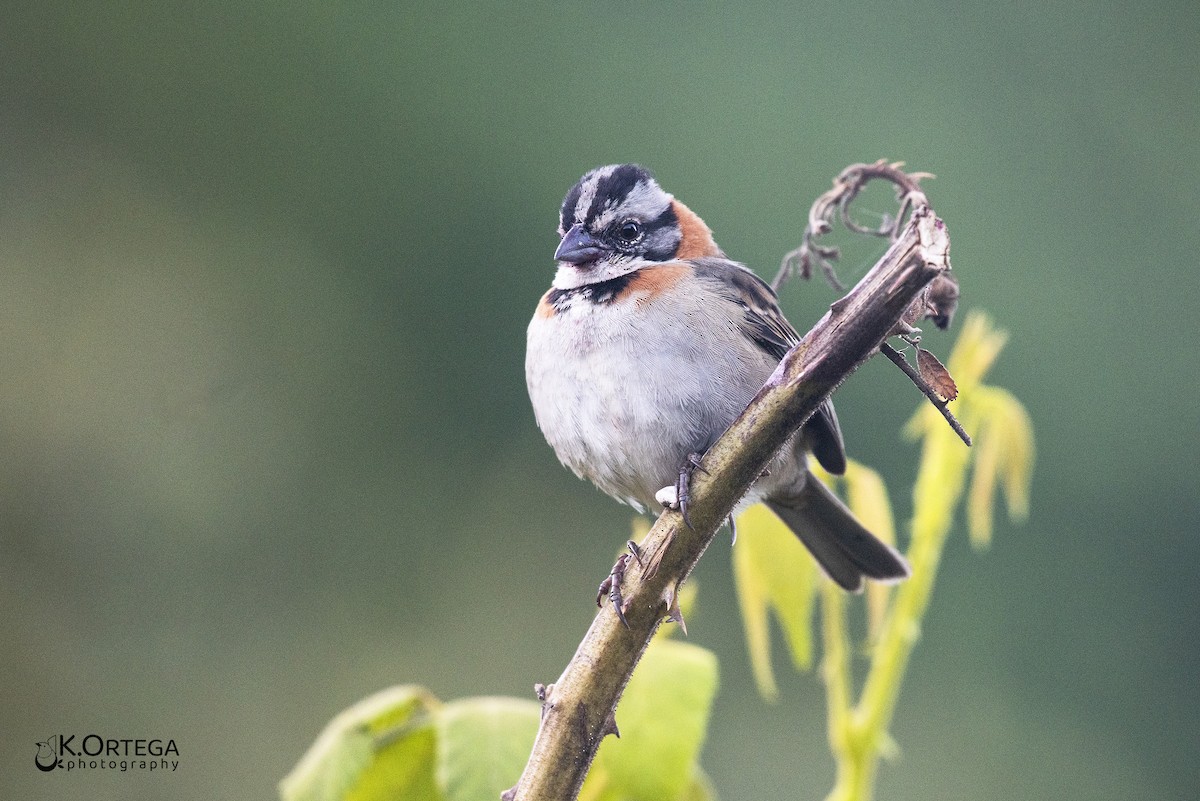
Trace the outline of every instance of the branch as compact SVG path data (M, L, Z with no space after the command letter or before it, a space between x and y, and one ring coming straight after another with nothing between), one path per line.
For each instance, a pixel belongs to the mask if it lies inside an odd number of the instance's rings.
M817 239L833 230L835 211L847 229L856 233L889 238L893 242L898 240L907 212L929 204L919 182L934 175L923 172L907 173L902 170L903 162L890 163L881 159L871 164L859 163L848 166L834 179L832 188L821 195L810 208L808 223L803 233L801 246L783 256L779 272L770 285L778 293L786 281L797 271L805 281L813 275L813 262L817 261L828 282L838 291L846 291L836 274L833 264L841 255L838 247L817 245ZM896 217L877 228L863 226L854 221L849 210L851 204L863 188L873 179L886 180L896 186L900 207Z
M917 387L921 389L933 406L937 409L953 430L967 446L972 446L972 440L958 420L948 409L948 400L939 397L938 393L924 378L919 372L908 363L903 354L889 344L885 342L880 347L883 354L903 371Z
M507 801L562 801L576 798L603 737L610 732L617 703L651 637L671 607L681 582L690 574L716 531L777 451L802 426L824 400L883 343L923 288L948 270L948 238L944 224L925 203L914 206L911 218L876 266L814 326L801 343L790 350L755 398L707 453L692 478L688 528L678 511L665 510L640 546L644 553L664 553L658 568L650 577L631 567L623 583L628 628L622 625L610 605L599 612L558 682L544 689L542 719L529 761L517 785L502 796Z
M907 173L902 170L903 162L890 163L881 159L871 164L859 163L848 166L834 179L832 188L821 195L811 206L801 245L784 256L772 287L778 294L784 283L796 273L806 280L812 277L814 260L818 263L828 283L838 291L845 291L832 264L841 256L838 247L817 245L817 239L833 230L835 213L846 228L854 233L887 238L894 243L900 237L903 223L909 212L929 205L919 182L934 175L921 172ZM931 319L940 330L948 327L958 304L959 292L957 281L950 270L947 251L941 254L947 268L914 300L894 332L914 345L919 341L918 330L911 327L923 319ZM894 219L887 219L877 228L864 226L854 221L849 207L867 184L876 178L895 185L900 210ZM946 404L954 394L939 398L936 389L893 348L884 342L882 352L904 372L927 397L959 437L970 447L972 441ZM953 387L953 380L943 366L938 363L933 369L938 383ZM937 359L927 352L926 357L936 363Z

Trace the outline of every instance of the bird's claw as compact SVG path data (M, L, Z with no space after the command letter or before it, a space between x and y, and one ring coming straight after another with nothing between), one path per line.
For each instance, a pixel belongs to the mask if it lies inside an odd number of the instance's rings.
M688 455L680 469L675 485L664 487L655 494L655 499L665 507L680 511L685 523L689 529L693 528L691 524L688 509L690 498L690 484L693 473L698 470L707 474L707 470L700 464L703 454L694 451Z
M624 553L619 556L610 573L599 585L596 601L598 608L602 605L603 598L607 595L620 622L626 629L630 628L625 616L623 607L624 601L621 591L621 584L624 578L628 563L631 558L631 553ZM641 563L640 552L635 550L633 553L638 557L639 564Z

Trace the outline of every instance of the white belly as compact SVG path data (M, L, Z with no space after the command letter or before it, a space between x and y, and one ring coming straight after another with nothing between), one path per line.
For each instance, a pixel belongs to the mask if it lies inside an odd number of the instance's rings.
M747 404L774 366L770 358L745 342L719 308L681 308L688 298L669 300L659 297L650 302L634 299L603 305L574 305L549 318L535 316L528 329L527 382L538 425L562 462L577 474L592 481L605 492L637 508L653 508L655 491L674 483L688 453L703 452ZM687 321L678 325L664 325L666 320ZM664 303L677 303L674 309L663 308Z

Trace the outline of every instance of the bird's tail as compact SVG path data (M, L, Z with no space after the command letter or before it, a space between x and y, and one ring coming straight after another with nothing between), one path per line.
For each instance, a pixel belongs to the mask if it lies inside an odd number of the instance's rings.
M898 581L909 575L908 563L896 550L878 539L859 522L837 496L809 471L802 489L794 495L773 497L766 500L767 505L798 537L829 576L844 589L853 592L861 591L865 578L888 582Z

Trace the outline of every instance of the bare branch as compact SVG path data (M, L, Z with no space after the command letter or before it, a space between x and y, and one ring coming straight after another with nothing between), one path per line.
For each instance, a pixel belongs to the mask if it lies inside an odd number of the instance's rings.
M820 196L810 208L808 225L803 233L801 246L785 255L772 285L777 293L788 279L797 272L806 280L812 276L814 259L818 263L828 282L840 292L845 289L838 278L833 263L841 254L837 247L818 245L816 239L832 231L835 212L847 229L855 233L888 238L894 242L899 238L905 219L912 209L929 205L919 181L935 176L923 172L905 173L902 162L889 163L882 159L872 164L859 163L849 166L833 180L833 188ZM919 333L911 327L923 319L931 319L938 328L947 329L956 307L959 295L957 281L950 269L946 252L946 270L916 298L893 333L902 335ZM897 216L876 228L861 225L854 220L850 212L850 205L869 182L877 178L895 184L899 205ZM883 351L931 401L953 429L967 445L972 444L969 437L946 404L896 349L884 344Z
M967 446L972 445L972 440L954 415L947 409L947 404L924 379L917 370L910 365L903 354L886 342L881 345L882 353L899 367L927 397L943 416L951 427Z
M877 265L813 327L801 343L789 351L755 398L703 458L702 467L693 474L688 528L678 511L665 511L639 547L643 553L664 553L653 576L629 564L623 587L627 628L610 606L600 611L561 677L544 691L543 717L530 759L511 797L517 801L562 801L576 798L603 736L614 728L609 723L622 692L657 627L668 613L680 583L689 575L724 520L776 453L841 382L877 350L928 284L948 270L946 229L922 198L914 203L911 219Z

